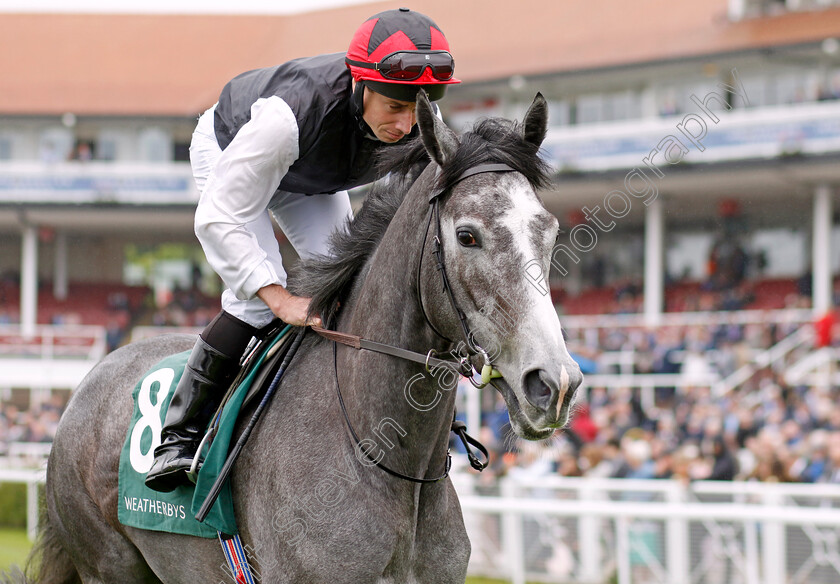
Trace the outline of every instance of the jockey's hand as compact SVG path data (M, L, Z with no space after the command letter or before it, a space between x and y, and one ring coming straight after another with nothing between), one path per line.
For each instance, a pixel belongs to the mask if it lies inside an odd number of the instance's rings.
M312 315L307 319L307 314L311 298L296 296L292 294L282 286L278 284L274 284L262 288L257 292L257 296L264 301L274 314L284 322L296 326L322 326L320 315Z

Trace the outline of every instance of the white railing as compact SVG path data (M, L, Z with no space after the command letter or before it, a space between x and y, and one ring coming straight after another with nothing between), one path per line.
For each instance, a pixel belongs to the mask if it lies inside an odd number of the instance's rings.
M814 316L812 310L802 309L780 309L776 310L759 310L692 312L663 313L660 323L653 328L646 322L644 314L561 315L560 320L564 328L571 330L614 329L630 328L647 329L669 327L700 326L716 326L734 324L744 325L759 324L795 325L813 322Z
M458 471L451 476L459 494L472 549L469 574L508 579L516 584L528 581L570 584L600 584L614 579L620 584L829 584L840 580L840 485L725 482L696 482L689 485L674 481L519 476L485 484L473 473ZM45 481L45 470L0 470L0 482L27 484L27 533L34 540L38 524L38 487Z
M679 328L700 326L707 327L734 325L761 325L774 324L796 330L776 344L763 351L755 350L749 362L725 378L712 369L707 374L633 374L637 356L633 350L610 351L601 353L595 360L599 368L599 373L585 375L585 383L590 387L606 387L609 391L621 388L639 388L643 406L651 408L654 404L654 387L676 387L712 386L716 395L722 395L750 379L761 367L772 366L777 367L796 350L810 342L813 337L812 327L808 325L814 320L811 310L793 309L765 311L702 312L666 313L656 329L672 327ZM628 315L561 316L564 327L570 332L570 350L575 350L575 333L580 331L581 337L578 342L586 343L587 330L597 334L602 330L649 330L653 328L645 323L643 315L632 314ZM705 355L712 366L720 357L719 351L706 351ZM673 356L680 362L685 356L685 351L675 351ZM617 369L619 373L601 373L605 370Z
M96 364L96 360L61 360L57 359L36 361L30 358L11 359L7 358L0 358L0 389L13 388L26 388L43 392L55 389L65 389L74 390ZM42 397L46 400L47 393Z
M39 468L45 465L51 451L52 442L12 442L8 444L6 455L6 466L11 469L24 469Z
M677 374L590 374L584 375L584 387L602 387L607 389L608 394L612 397L615 391L626 389L640 389L640 400L643 407L649 411L655 408L655 387L673 387L679 390L686 388L702 386L709 386L719 381L719 376L715 374L689 377L679 373Z
M59 389L75 389L87 373L107 352L105 328L101 326L79 325L37 325L31 335L24 334L20 325L0 325L0 389L17 387L42 390Z
M46 469L40 470L16 470L0 468L0 483L22 483L26 485L27 493L26 509L27 513L27 534L30 541L34 541L38 531L39 509L39 501L38 486L45 483Z
M137 326L132 329L131 336L131 342L133 342L166 334L186 334L197 335L202 331L202 327L188 327L166 326Z
M32 334L25 334L20 325L0 325L0 357L18 357L47 360L56 359L76 359L97 361L105 355L107 347L105 327L88 325L37 325Z
M840 149L840 102L830 101L740 109L724 113L715 107L719 122L704 125L703 149L691 148L685 157L688 163L704 163L761 158L770 159L786 155L834 152ZM677 133L677 125L683 121L685 114L703 114L702 110L699 107L675 116L589 124L551 128L542 146L551 162L560 168L584 172L644 166L642 161L664 137ZM697 95L700 100L706 99L704 95ZM719 87L714 90L723 95Z
M482 485L473 474L453 474L473 549L470 574L507 579L517 584L528 581L589 584L616 581L620 584L819 584L840 582L840 485L695 482L689 485L671 481L548 477L504 479L492 485Z
M797 362L791 365L785 372L785 380L792 384L806 384L810 386L822 387L827 390L833 385L838 385L840 372L840 349L829 347L824 347L807 354Z
M780 370L785 358L795 350L806 344L813 342L813 331L811 326L804 326L768 349L757 354L747 363L713 386L713 395L722 396L730 392L753 377L761 368L772 366L775 370Z
M189 163L99 162L67 162L47 163L24 161L0 162L0 201L6 202L47 203L115 203L139 205L194 205L197 200L197 194Z

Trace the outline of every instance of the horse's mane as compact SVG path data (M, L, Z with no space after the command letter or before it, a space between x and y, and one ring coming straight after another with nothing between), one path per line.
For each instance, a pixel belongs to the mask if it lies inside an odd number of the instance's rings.
M312 297L310 310L321 315L323 322L329 324L337 312L339 304L346 298L355 280L374 252L407 193L431 160L419 136L403 145L381 149L378 162L381 173L388 176L374 184L355 218L349 221L344 230L337 230L330 239L330 256L319 256L302 261L289 284L293 294ZM524 175L535 189L549 184L549 167L538 155L538 146L523 140L521 124L500 118L491 118L480 121L472 130L459 137L460 144L454 156L446 164L438 175L438 186L450 185L466 170L482 163L505 163Z

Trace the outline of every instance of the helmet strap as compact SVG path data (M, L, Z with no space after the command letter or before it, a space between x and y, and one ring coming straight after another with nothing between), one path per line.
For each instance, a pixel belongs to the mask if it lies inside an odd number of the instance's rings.
M356 82L352 97L351 98L351 112L357 126L357 128L363 136L372 137L376 137L364 119L364 82L360 80Z

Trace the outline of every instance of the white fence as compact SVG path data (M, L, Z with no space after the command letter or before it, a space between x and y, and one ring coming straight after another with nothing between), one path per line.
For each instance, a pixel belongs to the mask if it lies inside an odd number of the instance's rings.
M473 549L469 573L510 580L515 584L528 582L648 584L826 584L840 581L840 485L810 485L697 482L687 486L677 482L549 477L501 481L483 486L474 476L458 474L455 479Z
M106 341L105 328L100 326L74 325L37 325L31 334L25 334L20 325L0 325L0 370L3 374L0 378L0 391L11 388L25 388L41 391L35 402L43 401L52 389L74 389L95 364L106 354Z
M106 335L104 327L91 325L37 325L31 334L25 334L22 325L0 325L0 357L47 360L62 359L96 361L102 358L106 352Z
M742 325L774 323L780 325L798 325L813 322L814 312L808 309L779 309L777 310L746 310L727 312L728 311L679 312L663 314L657 328L662 327L703 326L738 324ZM561 315L561 321L565 328L585 330L610 329L631 327L645 329L651 328L643 314L622 314L616 315L603 314L599 315Z
M0 483L22 483L26 485L27 491L27 500L26 504L27 520L27 533L30 540L34 541L38 530L39 508L39 502L38 487L45 482L45 469L41 470L22 470L0 469Z
M132 329L131 342L136 342L145 339L167 334L184 334L197 335L202 331L202 327L187 327L165 326L137 326Z
M539 582L566 584L780 584L824 584L840 582L840 485L820 485L699 481L688 485L673 481L549 477L506 479L485 484L478 475L459 472L453 474L472 546L470 574L506 579L516 584ZM29 537L34 539L38 520L38 485L44 482L44 471L0 470L0 481L27 484L27 522Z

